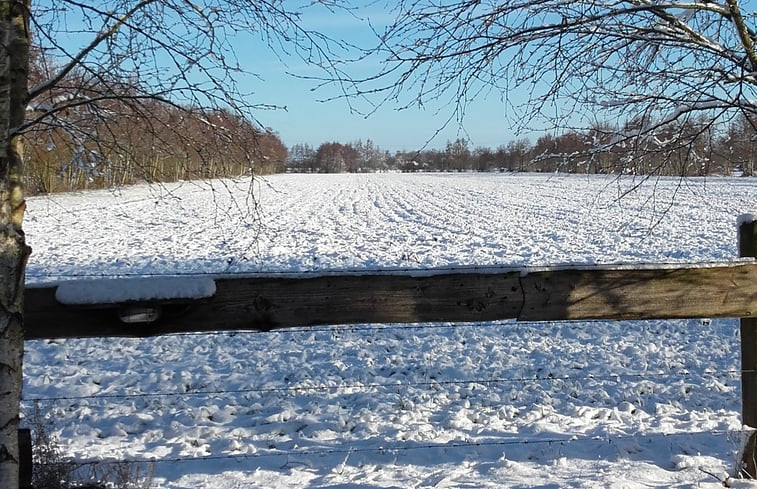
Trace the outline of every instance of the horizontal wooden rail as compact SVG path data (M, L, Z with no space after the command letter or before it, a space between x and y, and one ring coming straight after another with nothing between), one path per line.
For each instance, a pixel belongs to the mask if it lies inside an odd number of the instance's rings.
M533 272L510 271L499 273L447 273L422 276L386 274L342 275L301 278L215 278L215 294L204 299L170 299L109 304L63 305L55 298L56 287L27 287L25 299L25 339L61 338L65 337L150 336L176 333L229 330L268 330L287 327L332 324L447 322L472 322L514 318L522 320L632 319L718 317L757 317L757 264L752 262L725 266L676 268L665 267L632 269L581 268L555 269Z

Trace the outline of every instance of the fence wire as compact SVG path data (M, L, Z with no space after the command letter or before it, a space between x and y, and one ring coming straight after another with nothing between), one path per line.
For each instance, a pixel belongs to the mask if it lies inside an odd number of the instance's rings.
M650 433L624 434L583 437L573 436L542 438L523 438L500 440L443 443L437 444L428 443L424 444L404 445L398 444L366 447L298 449L292 450L274 450L252 453L163 458L78 461L68 461L77 465L140 463L173 463L230 460L246 460L279 457L343 455L363 453L394 454L411 451L432 450L465 449L487 447L502 447L518 445L563 445L593 443L605 443L610 444L622 441L668 439L684 437L710 436L715 437L726 436L731 437L748 435L752 431L744 430L707 430L703 431L668 433Z

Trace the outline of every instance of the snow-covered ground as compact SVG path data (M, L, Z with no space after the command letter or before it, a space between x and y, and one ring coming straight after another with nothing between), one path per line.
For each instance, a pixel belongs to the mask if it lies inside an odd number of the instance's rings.
M52 415L64 452L79 460L156 460L154 488L361 487L723 487L719 480L733 471L741 444L738 320L682 321L369 325L299 328L268 333L227 333L138 339L96 339L26 342L24 398L28 413L35 398ZM736 217L757 211L757 179L653 180L636 189L639 180L606 177L488 174L279 175L256 181L189 183L29 199L26 227L33 254L27 271L30 284L86 277L270 272L310 273L339 270L443 268L502 265L531 266L568 263L695 262L733 259L736 254Z

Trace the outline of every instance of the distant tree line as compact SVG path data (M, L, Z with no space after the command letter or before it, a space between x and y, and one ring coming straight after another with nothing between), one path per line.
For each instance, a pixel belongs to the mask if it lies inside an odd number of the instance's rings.
M259 129L247 121L237 118L226 112L211 112L182 110L168 111L157 105L149 118L136 116L132 119L109 122L108 129L97 144L81 144L60 128L32 131L26 135L26 186L29 193L46 193L75 190L116 187L141 182L164 182L281 172L286 158L286 148L275 133ZM223 128L228 133L225 138L219 132L207 130L210 125ZM177 138L177 133L188 136ZM92 124L100 123L95 119Z
M286 171L314 173L396 171L408 172L431 171L476 171L551 172L613 174L696 176L740 174L746 176L754 176L757 156L757 122L741 115L719 130L704 120L699 123L690 121L667 127L664 133L658 131L648 137L642 138L635 137L642 128L630 121L622 127L599 124L587 131L567 131L557 136L543 135L534 142L524 138L514 140L495 149L480 147L471 149L467 140L460 138L448 142L444 150L403 151L392 154L377 147L371 140L348 143L328 142L314 148L307 144L296 144L290 148L286 165Z
M108 130L101 133L101 139L95 144L80 144L71 134L60 128L30 131L25 138L26 187L29 193L46 193L75 190L116 187L141 182L164 182L282 172L287 153L286 148L275 133L259 129L249 122L222 111L207 112L184 109L169 110L157 105L148 117L135 116L129 119L108 122ZM88 114L78 114L83 119L77 123L100 124L98 120L86 121ZM208 130L208 126L216 126L214 131Z
M345 144L336 142L323 143L316 150L308 144L296 144L289 148L286 170L290 172L317 173L333 173L348 172L352 173L386 171L394 168L393 157L389 153L378 148L369 138L366 142L360 141Z
M742 114L723 127L714 126L703 119L670 124L644 137L638 137L644 124L629 122L620 127L609 124L598 124L586 131L567 131L557 135L543 135L534 142L521 138L495 148L479 147L471 148L468 140L461 138L448 142L444 149L390 152L381 149L370 139L347 143L327 142L315 148L307 144L295 144L288 150L274 132L225 109L204 110L158 100L141 100L138 107L130 105L127 99L103 99L96 104L83 103L99 96L83 74L73 71L59 89L39 105L30 105L28 118L33 121L35 112L44 112L52 123L33 125L24 133L27 192L33 194L121 186L141 182L162 182L284 172L323 173L401 171L484 171L589 173L698 176L711 175L754 175L757 156L757 122ZM51 63L36 52L32 64L32 78L45 79ZM131 89L128 80L110 82L123 84L125 93ZM58 103L66 109L55 111Z
M130 80L113 79L109 73L97 73L93 80L92 73L81 70L72 70L50 95L27 108L28 127L23 134L24 145L25 185L29 194L112 187L144 182L159 182L239 176L283 171L287 156L286 148L277 135L234 112L220 108L200 109L191 105L168 103L158 97L145 99L136 94ZM30 84L41 83L59 68L37 51L32 51ZM109 76L109 86L118 86L124 97L106 97L98 92L98 85ZM46 123L34 124L35 118L44 115Z

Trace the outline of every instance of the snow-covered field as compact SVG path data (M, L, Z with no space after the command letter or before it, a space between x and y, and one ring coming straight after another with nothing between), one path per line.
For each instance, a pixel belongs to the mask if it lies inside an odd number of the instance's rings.
M35 398L52 415L64 452L79 460L156 460L153 488L384 487L723 487L719 480L733 471L741 444L738 320L681 321L371 325L300 328L275 332L172 336L149 339L98 339L26 342L24 398L28 413ZM29 199L26 227L33 253L28 270L29 284L95 276L272 272L311 273L338 270L442 268L504 265L533 266L568 263L667 262L729 260L736 256L735 220L740 213L757 213L757 179L653 180L636 189L637 181L605 177L490 174L372 175L280 175L257 181L189 183Z

